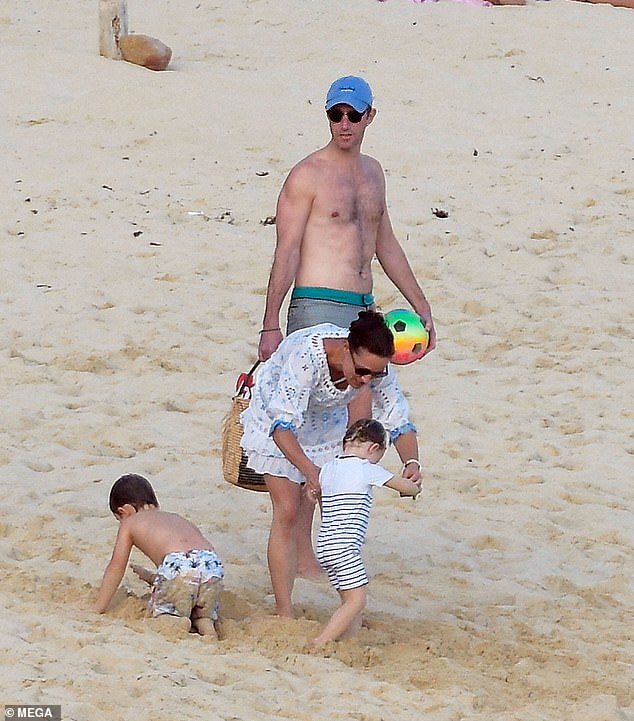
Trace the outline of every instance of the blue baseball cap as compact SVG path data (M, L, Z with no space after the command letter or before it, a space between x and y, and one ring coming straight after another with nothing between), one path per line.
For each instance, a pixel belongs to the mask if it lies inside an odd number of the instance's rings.
M359 112L363 112L368 108L372 106L373 100L372 92L367 82L361 78L356 76L345 76L334 81L330 87L327 94L325 109L329 110L336 105L341 104L345 104L350 106Z

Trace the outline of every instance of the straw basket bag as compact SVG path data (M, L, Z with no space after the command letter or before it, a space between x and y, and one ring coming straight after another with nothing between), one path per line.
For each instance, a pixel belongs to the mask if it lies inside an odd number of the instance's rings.
M248 468L246 455L240 444L243 434L243 429L240 419L241 412L247 408L251 399L251 388L253 384L253 374L259 364L258 360L247 374L240 374L236 389L236 394L232 399L231 409L223 421L222 438L223 442L222 447L223 473L225 480L232 484L246 489L258 491L267 491L263 476Z

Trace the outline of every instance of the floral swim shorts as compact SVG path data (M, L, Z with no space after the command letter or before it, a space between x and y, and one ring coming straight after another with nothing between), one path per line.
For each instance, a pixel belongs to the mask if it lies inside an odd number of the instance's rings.
M151 615L155 617L165 614L189 618L195 608L197 617L208 617L213 621L218 620L219 600L223 587L224 570L222 562L214 551L204 549L171 553L166 555L156 572L148 609Z

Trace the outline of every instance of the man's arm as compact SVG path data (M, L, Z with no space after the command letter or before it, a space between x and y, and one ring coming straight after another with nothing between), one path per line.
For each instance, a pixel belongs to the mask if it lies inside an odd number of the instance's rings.
M94 608L97 613L104 613L118 588L126 569L133 543L130 531L126 522L122 520L113 551L111 559L105 570L102 582Z
M313 196L307 189L303 181L304 174L301 167L296 167L289 175L279 195L276 214L276 246L268 283L264 316L258 351L258 358L264 361L270 357L282 340L280 317L281 306L296 276L300 261L302 241L312 206Z
M429 334L429 341L426 354L436 347L436 334L430 306L412 270L404 251L395 236L392 227L387 205L379 226L376 245L376 256L387 276L407 300L415 311L422 319Z

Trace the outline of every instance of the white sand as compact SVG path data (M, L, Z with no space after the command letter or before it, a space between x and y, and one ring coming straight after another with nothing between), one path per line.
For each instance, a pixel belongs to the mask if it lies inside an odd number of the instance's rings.
M174 49L170 72L160 73L98 57L96 2L3 0L0 10L0 135L2 162L0 493L2 508L0 548L0 638L3 703L61 703L65 720L111 721L323 719L369 721L632 721L634 717L634 503L632 245L634 186L634 10L556 0L521 7L479 8L453 3L417 5L401 0L227 0L221 2L129 0L130 30L158 37ZM275 619L264 556L270 513L267 496L239 490L221 480L220 427L237 377L254 359L275 230L260 221L274 214L278 190L292 164L329 139L321 107L330 81L349 72L365 75L375 92L378 114L364 148L385 164L392 220L435 311L440 346L428 359L399 371L420 430L426 467L426 495L413 504L386 491L377 495L365 556L372 577L367 626L357 640L309 654L304 646L337 603L328 586L298 582L299 621ZM107 616L88 612L117 531L106 505L110 484L125 471L149 476L165 509L183 513L207 531L227 565L222 642L164 638L142 620L145 588L130 572ZM384 311L404 303L376 267L376 294ZM430 209L445 208L450 218L438 220Z

